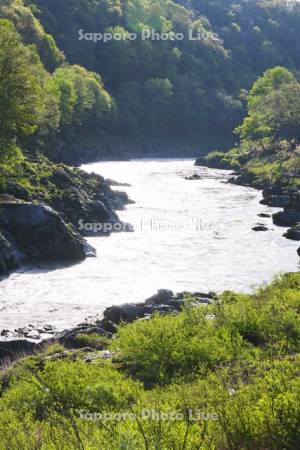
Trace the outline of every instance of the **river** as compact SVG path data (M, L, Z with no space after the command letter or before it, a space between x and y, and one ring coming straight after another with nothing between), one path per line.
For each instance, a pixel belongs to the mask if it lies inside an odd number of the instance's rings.
M101 162L82 166L88 172L94 171L106 177L127 183L132 186L114 188L126 191L135 202L120 213L121 219L132 224L135 229L135 233L115 233L110 238L100 237L89 238L89 242L97 249L98 257L89 259L79 264L67 266L55 265L34 267L24 267L0 283L0 328L16 328L30 324L51 324L60 329L72 326L102 313L105 308L113 304L142 301L162 287L176 291L202 291L231 289L239 291L251 291L256 285L270 281L276 273L299 270L298 243L282 238L285 229L273 226L271 218L259 218L258 213L272 213L280 210L260 205L261 193L251 188L225 184L230 172L203 168L193 168L193 160L183 159L153 160L148 159L125 162ZM265 223L270 229L266 232L253 232L252 227L258 222ZM187 180L195 171L201 176L200 180Z

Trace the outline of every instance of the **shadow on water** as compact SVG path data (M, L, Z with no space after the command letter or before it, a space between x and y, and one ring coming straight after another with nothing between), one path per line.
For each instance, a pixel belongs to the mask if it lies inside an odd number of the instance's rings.
M54 272L61 269L70 268L75 266L85 261L63 261L57 262L35 261L31 263L22 264L18 269L13 272L15 274L29 275L45 273ZM0 277L0 281L7 279L10 275L6 276Z

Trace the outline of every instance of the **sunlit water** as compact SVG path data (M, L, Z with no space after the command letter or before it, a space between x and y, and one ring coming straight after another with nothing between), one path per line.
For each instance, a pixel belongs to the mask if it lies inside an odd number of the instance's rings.
M88 259L80 264L64 267L24 268L0 283L0 328L15 328L29 324L52 324L60 329L80 323L86 318L102 313L108 305L142 301L162 287L177 291L220 291L227 289L250 291L254 285L270 281L275 274L281 271L299 271L299 258L296 251L299 243L282 238L284 229L272 225L271 219L262 219L256 216L261 212L274 213L276 209L260 205L261 193L253 189L226 184L229 172L202 168L193 168L193 160L139 160L127 162L102 162L84 166L84 170L97 172L108 178L130 183L131 187L119 187L115 189L125 190L136 203L120 213L121 218L135 226L135 233L117 233L108 238L95 237L88 240L97 249L98 257ZM268 225L270 230L266 232L255 232L251 229L258 221ZM189 181L184 178L196 172L202 176L201 180Z

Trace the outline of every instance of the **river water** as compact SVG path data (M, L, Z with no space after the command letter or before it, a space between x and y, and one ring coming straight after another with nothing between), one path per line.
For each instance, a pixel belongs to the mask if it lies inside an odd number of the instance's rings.
M260 205L261 193L251 188L225 184L230 172L203 168L194 168L192 160L169 159L165 160L135 160L128 162L102 162L82 166L86 171L99 173L107 178L129 183L131 187L119 187L115 189L125 190L136 203L127 207L126 211L119 212L121 219L132 224L135 229L135 233L116 233L109 237L93 237L88 240L97 249L98 257L88 259L80 264L63 267L59 265L53 266L25 267L0 283L0 328L16 328L30 324L51 324L61 329L75 325L102 312L108 305L142 301L162 287L176 291L202 291L231 289L239 291L251 291L256 285L270 281L276 273L299 270L298 243L282 238L285 229L273 226L270 218L262 219L257 216L261 212L272 213L279 210ZM253 232L252 227L258 222L265 223L270 229L266 232ZM201 176L200 180L189 181L184 178L196 172Z

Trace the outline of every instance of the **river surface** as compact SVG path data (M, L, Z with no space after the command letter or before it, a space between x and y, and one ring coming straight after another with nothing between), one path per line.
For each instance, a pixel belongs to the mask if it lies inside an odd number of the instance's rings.
M114 188L120 190L125 190L136 203L127 207L126 211L119 212L121 219L132 224L135 229L135 233L116 233L109 237L89 237L89 242L97 249L98 257L88 259L80 264L63 267L59 265L53 266L25 267L0 283L0 328L16 328L30 324L51 324L60 329L70 327L103 312L106 307L115 304L143 301L161 288L171 289L177 292L233 289L239 291L251 291L256 285L270 281L276 273L299 270L298 243L282 238L285 229L273 226L270 218L263 219L258 217L258 213L272 213L279 210L260 205L261 193L251 188L225 184L230 172L203 168L194 168L192 160L169 159L165 160L135 160L128 162L103 162L82 166L88 172L94 171L108 178L128 183L132 186ZM265 223L270 229L266 232L253 232L252 227L258 222ZM184 178L198 172L202 179L190 181Z

